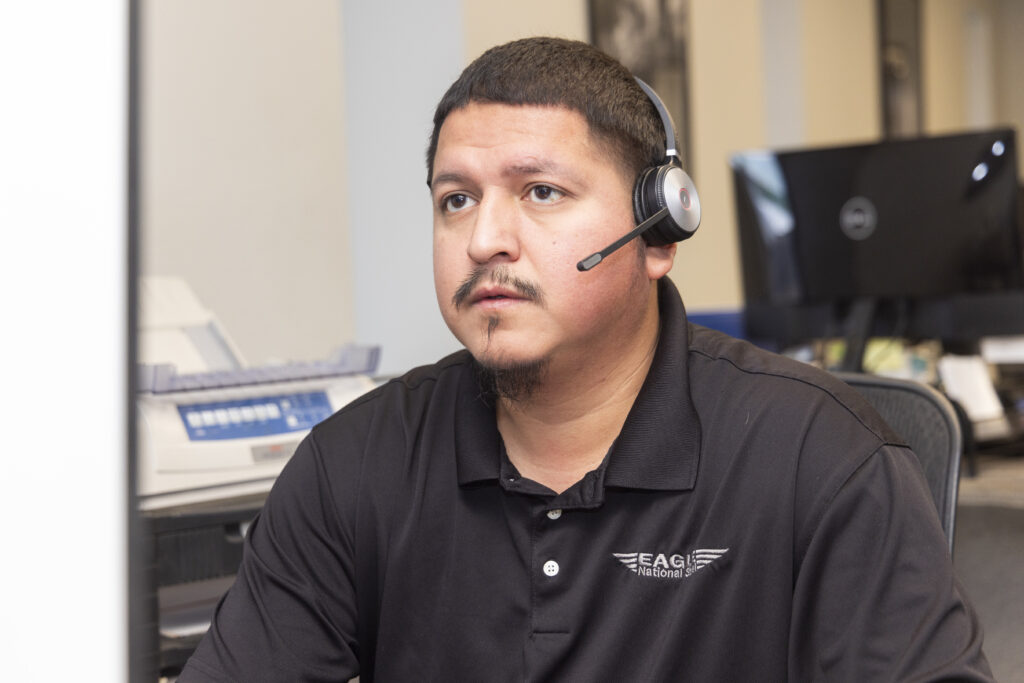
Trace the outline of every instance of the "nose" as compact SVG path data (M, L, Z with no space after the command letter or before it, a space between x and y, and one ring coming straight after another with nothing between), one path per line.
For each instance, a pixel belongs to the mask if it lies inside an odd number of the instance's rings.
M520 216L516 199L510 196L485 197L477 208L473 229L467 249L469 255L475 262L483 264L496 260L516 261L519 257L519 228Z

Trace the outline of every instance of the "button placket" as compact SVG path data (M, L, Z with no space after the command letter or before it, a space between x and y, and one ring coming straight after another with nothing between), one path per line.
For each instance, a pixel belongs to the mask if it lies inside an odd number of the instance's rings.
M544 564L542 568L543 572L547 577L551 578L556 577L560 570L558 562L553 559L549 559ZM558 520L562 515L562 510L557 508L546 511L546 516L549 520L554 521Z
M543 634L548 638L571 631L571 618L564 608L565 597L572 588L571 572L567 574L573 567L573 544L574 533L562 507L550 507L549 503L534 511L533 576L533 632Z
M553 559L549 559L544 564L542 568L543 572L547 577L551 578L556 577L560 570L558 562ZM553 509L547 511L546 514L547 518L552 521L557 520L562 516L562 509Z

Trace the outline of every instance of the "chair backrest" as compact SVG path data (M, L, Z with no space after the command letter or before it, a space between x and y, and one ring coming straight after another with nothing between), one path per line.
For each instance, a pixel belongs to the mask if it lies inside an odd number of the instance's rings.
M953 406L945 396L930 386L914 381L856 373L835 373L838 377L861 393L889 425L906 440L919 459L933 497L946 536L952 551L963 439L960 424Z

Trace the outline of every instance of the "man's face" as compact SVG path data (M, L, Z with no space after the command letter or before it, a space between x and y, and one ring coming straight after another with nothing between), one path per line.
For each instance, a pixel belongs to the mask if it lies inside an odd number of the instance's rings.
M449 114L440 131L431 186L434 209L434 279L439 306L449 328L483 365L500 368L543 361L561 369L597 360L621 347L623 337L636 329L651 290L644 256L629 245L606 259L594 271L579 273L575 263L628 232L634 225L631 204L632 180L593 139L583 116L566 108L472 103Z

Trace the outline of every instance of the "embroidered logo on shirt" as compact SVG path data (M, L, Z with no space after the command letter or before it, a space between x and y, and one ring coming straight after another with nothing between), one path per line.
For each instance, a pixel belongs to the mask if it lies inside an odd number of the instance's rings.
M685 554L646 553L642 552L620 553L613 553L613 556L621 562L635 574L648 577L678 579L689 577L699 570L723 556L729 549L698 549Z

